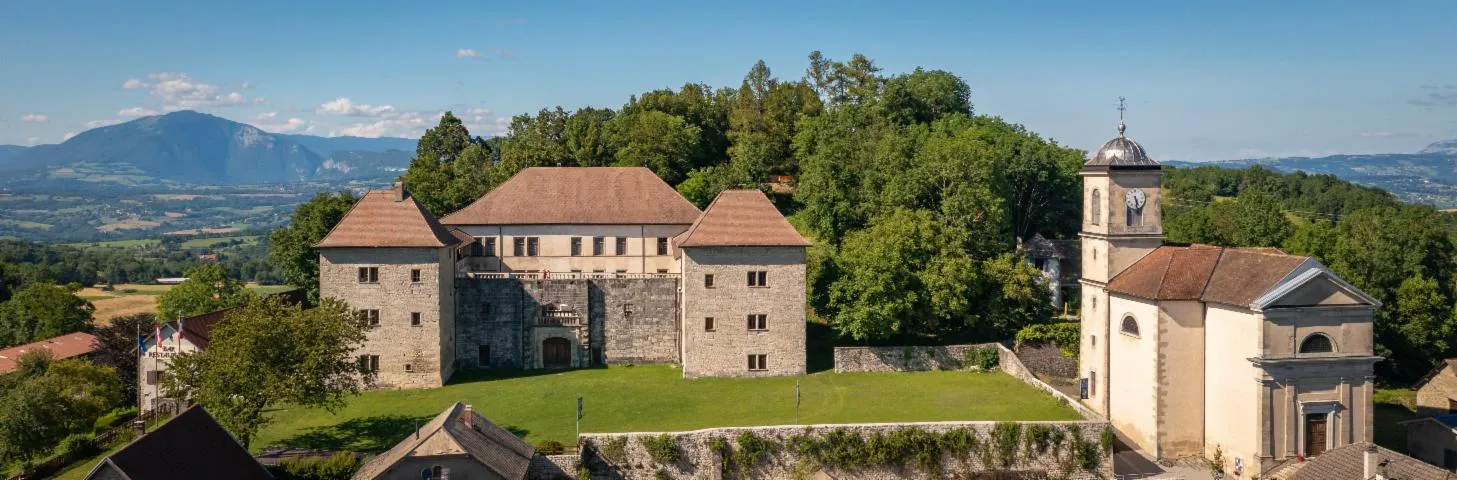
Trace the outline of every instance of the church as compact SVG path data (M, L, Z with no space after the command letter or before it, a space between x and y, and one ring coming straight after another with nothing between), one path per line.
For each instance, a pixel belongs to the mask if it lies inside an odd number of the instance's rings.
M1309 257L1290 255L1273 248L1229 248L1201 245L1164 245L1160 205L1162 166L1149 157L1141 145L1127 137L1121 119L1116 136L1088 159L1081 170L1084 203L1081 233L1081 351L1079 371L1085 405L1107 417L1126 444L1155 459L1223 455L1226 472L1237 478L1251 478L1295 457L1312 457L1345 445L1372 441L1374 366L1372 314L1381 304Z

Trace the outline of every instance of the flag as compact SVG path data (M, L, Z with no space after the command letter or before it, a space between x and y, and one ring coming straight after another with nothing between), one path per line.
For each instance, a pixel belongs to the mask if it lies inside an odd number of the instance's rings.
M154 333L156 345L160 346L162 342L162 337L160 325L154 325Z
M182 333L185 327L184 323L186 318L178 319L178 325L176 333L177 339L180 343L182 337Z
M145 336L139 336L138 339L139 357L143 355L146 349L145 344Z
M796 401L795 404L797 410L800 406L801 400L801 395L800 382L796 379L796 386L795 397Z
M577 420L580 421L583 417L583 397L579 396L577 399Z

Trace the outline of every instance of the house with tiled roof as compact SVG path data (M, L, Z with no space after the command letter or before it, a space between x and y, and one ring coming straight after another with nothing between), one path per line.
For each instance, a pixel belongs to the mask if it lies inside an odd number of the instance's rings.
M682 363L685 376L754 376L804 373L805 238L797 233L761 191L726 190L703 212L645 167L537 167L525 169L470 204L439 219L415 202L403 185L366 194L319 244L321 296L345 300L372 325L359 362L377 373L378 386L386 388L438 387L460 368L580 368L609 364Z
M468 405L457 402L429 421L390 449L367 460L353 476L353 480L477 479L523 480L527 478L536 452L534 448L509 431L491 422Z
M1089 158L1082 170L1084 207L1081 236L1082 286L1080 374L1084 404L1107 418L1125 443L1152 459L1211 458L1220 451L1235 478L1250 478L1291 459L1317 457L1341 447L1372 440L1373 364L1381 359L1373 353L1372 314L1381 304L1310 257L1290 255L1273 248L1229 248L1201 245L1164 245L1160 204L1162 167L1125 133L1121 121L1118 136Z
M1358 442L1334 449L1305 461L1289 461L1276 467L1263 478L1274 480L1457 480L1457 473L1430 465L1414 458L1369 442Z
M0 374L9 373L16 370L21 356L33 350L44 350L48 352L53 360L57 360L88 356L97 350L96 339L93 335L83 332L72 333L22 345L0 349Z

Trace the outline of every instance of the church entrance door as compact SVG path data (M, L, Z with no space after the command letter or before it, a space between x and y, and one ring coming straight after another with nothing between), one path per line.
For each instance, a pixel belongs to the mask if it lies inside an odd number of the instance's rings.
M1327 414L1311 414L1306 416L1306 432L1305 436L1306 442L1305 448L1306 456L1314 456L1322 454L1326 450L1327 440Z
M546 368L567 368L571 366L571 348L570 341L564 338L555 337L543 340L542 345L542 352L543 366Z

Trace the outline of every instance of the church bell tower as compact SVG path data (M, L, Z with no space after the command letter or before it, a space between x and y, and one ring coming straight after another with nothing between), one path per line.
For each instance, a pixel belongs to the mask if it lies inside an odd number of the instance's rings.
M1122 120L1124 98L1119 98L1118 136L1107 142L1086 162L1080 172L1083 182L1083 215L1081 233L1082 290L1081 309L1082 350L1080 372L1088 406L1103 414L1107 413L1107 396L1104 388L1107 384L1108 358L1106 347L1110 316L1106 286L1112 278L1163 243L1161 207L1161 165L1149 158L1141 145L1126 136L1126 126Z

